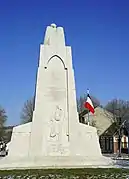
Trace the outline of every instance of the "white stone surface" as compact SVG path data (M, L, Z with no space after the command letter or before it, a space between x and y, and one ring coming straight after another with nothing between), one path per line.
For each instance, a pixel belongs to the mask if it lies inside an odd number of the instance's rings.
M112 114L106 110L100 107L96 107L98 108L95 108L95 114L90 113L89 116L90 125L92 125L92 122L95 122L95 126L98 132L98 134L99 136L103 134L114 122L114 119ZM88 123L88 114L87 114L83 116L85 120L86 123Z
M18 168L47 167L81 167L94 165L97 166L106 166L112 163L109 159L102 157L100 148L96 128L88 126L79 123L76 100L76 92L75 85L74 72L72 64L72 58L71 47L65 45L64 32L62 27L58 27L54 24L50 25L52 26L48 26L46 32L44 40L44 44L40 46L40 55L38 71L37 76L36 95L35 100L35 108L33 114L33 118L32 122L24 125L18 126L14 128L11 141L9 145L9 155L5 159L1 160L0 164L0 168Z
M42 157L28 158L22 157L17 160L17 158L8 158L8 160L4 158L2 162L2 165L0 165L0 170L4 170L21 169L32 169L56 168L113 168L116 166L111 164L111 159L102 157L87 157L73 156L75 157L67 156L55 156L51 157L47 156L48 157ZM115 162L114 163L115 165Z
M9 151L8 156L9 158L10 156L19 157L26 156L27 157L29 153L30 138L31 130L31 123L27 123L27 124L17 126L13 128L13 130L11 140L8 146Z

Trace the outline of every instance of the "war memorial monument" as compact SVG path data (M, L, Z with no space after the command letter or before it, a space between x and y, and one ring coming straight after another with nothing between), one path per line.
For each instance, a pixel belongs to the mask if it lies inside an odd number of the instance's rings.
M8 147L9 151L8 156L0 160L0 169L12 169L35 168L65 168L102 167L108 167L112 165L111 159L102 156L98 137L96 128L86 125L79 123L79 118L77 110L76 97L76 89L75 85L74 72L72 64L72 51L70 46L66 46L65 41L65 36L64 31L62 27L57 27L53 24L47 27L44 40L44 43L40 45L39 66L38 64L36 87L35 98L35 102L33 114L33 118L32 122L14 127L10 143L9 142Z

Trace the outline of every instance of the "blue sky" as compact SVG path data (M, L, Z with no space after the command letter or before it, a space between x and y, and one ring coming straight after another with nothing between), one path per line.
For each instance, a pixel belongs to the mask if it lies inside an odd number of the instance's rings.
M35 83L39 52L39 45L43 42L45 29L47 25L49 25L54 22L59 26L63 26L65 28L67 45L72 46L73 54L73 66L74 64L76 82L77 96L79 96L85 92L87 88L90 88L92 94L98 98L102 104L103 104L115 97L129 100L129 79L128 81L129 73L129 1L111 0L106 1L102 0L80 0L75 2L74 0L68 1L54 0L37 0L33 1L1 0L0 3L0 104L6 109L8 116L8 124L18 124L20 120L20 113L24 103L27 99L31 98L34 94Z

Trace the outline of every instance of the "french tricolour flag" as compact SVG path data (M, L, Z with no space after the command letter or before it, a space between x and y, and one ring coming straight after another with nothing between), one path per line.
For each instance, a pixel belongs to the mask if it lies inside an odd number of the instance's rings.
M87 99L85 103L84 102L84 107L90 111L90 112L94 114L95 110L94 112L94 107L90 96L88 92L87 95Z

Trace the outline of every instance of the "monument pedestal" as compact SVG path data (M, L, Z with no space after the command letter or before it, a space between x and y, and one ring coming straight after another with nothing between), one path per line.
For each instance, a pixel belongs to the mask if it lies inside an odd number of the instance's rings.
M69 145L65 149L66 153L62 150L61 146L56 142L52 144L48 151L49 155L43 156L41 152L36 156L30 156L29 153L29 143L30 137L29 137L31 133L30 133L26 131L31 129L31 124L33 123L30 123L15 127L13 132L12 139L8 147L10 151L8 156L0 160L0 168L1 170L22 169L35 169L44 168L42 169L49 168L102 168L109 168L113 167L113 162L110 158L104 157L102 156L99 145L97 133L95 128L81 124L79 123L78 129L80 125L81 126L79 134L77 130L75 137L74 135L74 140L68 139L70 140ZM81 137L85 134L86 138L81 140ZM24 141L24 145L20 145L21 141ZM21 133L25 134L22 137ZM22 132L21 132L21 128L22 128ZM63 151L62 153L59 151ZM16 139L17 137L18 141ZM19 140L19 145L18 143Z
M101 153L98 137L97 133L96 128L79 123L79 119L77 111L76 96L75 82L74 77L74 73L72 65L72 58L71 47L65 46L64 32L62 27L57 27L53 24L47 28L44 43L40 48L40 57L38 70L37 77L36 92L35 97L35 106L33 114L33 119L31 123L26 124L14 127L10 144L8 145L9 151L9 155L0 161L0 168L6 169L17 168L63 168L88 167L102 167L111 165L112 161L108 158L103 157Z
M72 156L58 156L48 157L47 155L47 157L23 158L4 158L2 162L2 165L0 165L0 170L4 170L21 169L45 169L64 168L112 168L114 167L112 161L111 163L111 159L103 157L99 157L79 156L70 157Z

